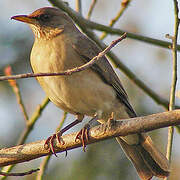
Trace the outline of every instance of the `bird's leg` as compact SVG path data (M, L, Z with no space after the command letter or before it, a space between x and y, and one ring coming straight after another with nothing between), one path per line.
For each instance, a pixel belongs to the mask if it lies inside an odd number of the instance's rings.
M86 144L89 140L89 134L90 124L98 120L98 115L96 115L86 124L85 125L78 133L76 136L75 141L76 141L79 139L82 143L84 153L85 151Z
M47 149L48 146L50 150L57 158L57 156L55 152L53 143L54 139L57 139L58 143L63 144L65 143L62 139L61 137L64 132L65 132L74 126L81 122L82 122L82 121L84 117L84 115L78 114L77 115L77 119L62 129L56 133L49 137L48 138L45 142L44 147ZM66 150L66 154L67 156L67 152Z

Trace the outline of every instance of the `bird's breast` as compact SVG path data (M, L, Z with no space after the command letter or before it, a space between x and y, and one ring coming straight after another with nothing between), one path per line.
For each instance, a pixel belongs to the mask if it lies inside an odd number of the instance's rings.
M40 84L52 102L62 109L69 112L74 114L79 113L92 116L98 111L104 111L102 112L110 111L114 104L116 97L116 93L112 87L104 83L100 77L96 73L90 69L88 69L81 72L75 73L71 75L64 76L46 77L41 77L37 78ZM31 64L32 68L35 73L44 72L59 72L76 67L78 67L83 64L84 64L82 60L79 55L75 52L73 48L64 43L59 45L51 43L51 45L47 44L42 46L35 44L32 50L31 57Z

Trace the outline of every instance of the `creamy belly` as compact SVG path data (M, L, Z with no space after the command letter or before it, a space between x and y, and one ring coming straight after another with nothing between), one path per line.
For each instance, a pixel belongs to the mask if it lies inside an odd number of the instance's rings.
M37 78L40 84L52 102L59 107L64 110L74 114L79 113L87 115L92 116L97 112L106 112L106 114L111 114L113 108L114 108L116 100L116 94L114 89L109 85L104 83L100 77L94 72L90 69L81 72L79 72L69 76L43 77L39 77ZM54 51L57 45L55 44L50 47L47 42L45 46L40 47L40 43L38 43L38 52L36 47L32 49L31 58L31 63L34 73L45 72L58 72L77 67L85 63L81 61L77 61L78 55L74 50L65 47L61 47L59 51ZM36 46L36 43L33 45Z
M75 74L71 76L63 77L59 77L39 78L40 83L53 103L55 104L64 110L67 110L72 113L79 113L88 115L92 116L98 111L106 112L110 110L113 106L114 101L115 97L116 97L113 89L109 86L101 82L95 73L86 71L88 72L79 73L81 72Z

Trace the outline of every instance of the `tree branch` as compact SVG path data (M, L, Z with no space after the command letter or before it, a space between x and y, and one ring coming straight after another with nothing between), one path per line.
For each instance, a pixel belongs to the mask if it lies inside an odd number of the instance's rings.
M174 32L174 36L172 38L172 53L173 57L172 62L173 64L172 79L171 89L170 96L169 111L172 111L175 107L175 95L177 80L177 41L178 35L179 19L178 15L179 11L178 6L178 2L177 0L173 0L174 4L174 11L175 19ZM174 131L174 127L172 126L171 125L168 129L168 138L167 151L166 156L169 161L169 163L171 163L172 149L173 141ZM169 179L166 176L165 180Z
M9 176L24 176L29 175L40 170L39 168L37 169L33 169L29 171L17 173L12 173L0 172L0 175L8 177Z
M113 41L112 42L112 43L96 56L91 59L90 61L85 64L81 65L83 66L76 67L72 69L69 69L65 71L54 73L35 73L37 74L32 73L20 74L18 75L0 76L0 81L9 80L20 79L25 78L36 77L49 76L53 76L68 75L72 75L74 73L82 71L92 66L95 62L96 61L103 57L104 56L118 43L124 39L126 38L126 33L124 33L121 37Z
M66 3L65 3L61 0L48 0L51 4L60 8L67 12L75 22L78 22L78 25L82 26L82 25L88 28L92 29L106 32L110 34L119 35L121 35L126 32L120 29L114 28L107 26L91 21L84 18L79 14L73 10L68 7ZM127 32L127 37L133 39L158 46L169 49L170 46L171 48L172 43L170 42L165 41L156 39L155 38L151 38L146 36L138 35L133 33ZM177 45L177 50L180 51L180 45Z
M76 0L76 11L82 15L82 4L81 0Z
M114 25L119 19L122 15L129 5L131 1L132 0L124 0L121 2L121 6L120 9L115 17L112 19L111 20L109 24L109 27L113 27ZM107 32L103 32L101 36L100 37L101 41L102 40L109 34Z
M24 117L24 119L26 122L27 123L29 118L24 104L22 98L22 97L19 87L18 83L14 80L10 80L8 81L10 86L11 86L16 97L16 98L21 110ZM5 75L7 76L11 76L12 74L12 70L11 66L7 66L4 70Z
M165 112L151 115L147 116L117 121L112 120L107 123L91 128L89 132L89 141L87 144L98 142L106 139L118 136L125 136L130 134L139 133L150 131L161 128L169 126L180 125L180 110L175 110L173 111ZM0 167L12 164L20 163L28 161L42 157L51 154L48 150L44 148L45 139L27 144L17 146L9 148L4 148L0 150ZM75 142L75 138L78 132L62 136L62 138L65 143L64 145L60 144L56 141L54 142L54 146L56 153L61 152L72 149L82 146L82 143L79 141Z
M85 18L90 19L91 16L97 1L98 0L92 0L92 2L88 11L87 17Z

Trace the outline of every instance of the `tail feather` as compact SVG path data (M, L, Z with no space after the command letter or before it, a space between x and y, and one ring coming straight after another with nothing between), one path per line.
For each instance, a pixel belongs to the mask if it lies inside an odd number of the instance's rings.
M144 154L148 153L150 158L151 157L154 162L153 164L157 164L159 166L159 170L163 172L160 173L163 173L163 177L169 175L169 163L167 159L154 145L150 137L151 136L149 136L145 134L141 134L140 137L141 137L140 140L141 138L141 143L140 143L143 148L141 148L142 150L142 154ZM147 157L148 155L146 156L144 157ZM158 168L157 169L158 171Z
M116 138L116 139L121 146L124 151L129 159L131 160L138 173L139 177L143 180L148 180L152 178L153 176L153 174L145 164L144 166L144 160L141 156L141 154L140 154L135 146L129 145L119 137Z
M155 147L152 142L150 137L144 134L141 134L140 137L140 144L136 145L128 145L124 140L119 137L116 138L116 139L121 146L128 157L132 162L138 173L140 178L143 180L149 180L154 176L161 177L159 178L167 177L169 174L169 166L168 161L163 154L159 151Z

